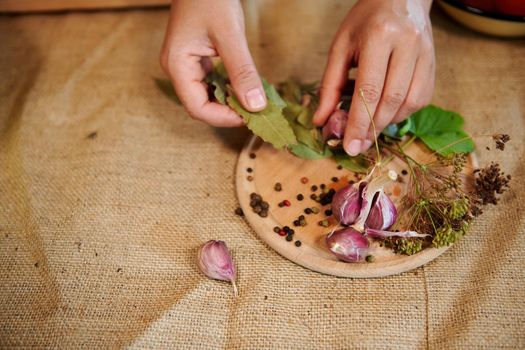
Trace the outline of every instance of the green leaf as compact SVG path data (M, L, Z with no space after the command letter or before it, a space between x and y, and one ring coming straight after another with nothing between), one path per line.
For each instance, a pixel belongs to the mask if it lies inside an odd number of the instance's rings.
M170 99L176 103L180 105L182 104L175 91L170 80L166 79L154 78L154 80L158 88Z
M226 104L226 90L227 82L222 75L218 74L215 70L213 72L207 75L205 79L206 83L211 85L215 88L213 92L215 97L217 101L218 102L222 104Z
M339 151L333 154L333 159L340 165L344 168L354 172L361 173L366 173L368 169L368 164L362 156L358 156L352 157L347 154L343 151Z
M474 147L474 143L467 133L462 128L465 119L455 112L444 110L436 106L430 105L411 115L406 124L401 127L400 134L404 136L404 133L409 132L422 140L429 148L442 154L459 153L468 153L473 151Z
M281 97L273 85L268 83L264 78L262 78L262 82L268 102L273 104L277 107L281 109L285 108L287 105L286 103Z
M469 153L473 151L474 147L474 143L467 133L463 131L457 131L455 132L447 132L435 135L424 135L420 137L423 142L431 149L437 151L442 155L446 155L454 153Z
M325 147L324 152L317 152L305 145L301 143L293 145L291 145L288 147L291 152L292 153L299 158L311 160L326 158L332 156L332 153L328 147Z
M245 110L237 99L232 93L227 98L227 104L234 110L242 116L248 128L256 135L260 137L265 141L271 143L275 148L280 149L289 145L296 144L297 140L292 128L282 113L282 107L276 104L274 97L268 97L268 106L262 111L253 113Z
M310 108L304 107L303 108L297 117L297 122L303 126L308 129L313 129L314 125L312 121L313 119L313 113Z

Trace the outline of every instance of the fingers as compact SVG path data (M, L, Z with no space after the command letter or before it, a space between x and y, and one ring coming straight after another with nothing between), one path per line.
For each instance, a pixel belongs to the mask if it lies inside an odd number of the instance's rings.
M392 53L388 67L387 76L381 98L374 116L375 131L377 135L390 123L404 102L407 95L414 72L414 68L416 64L416 57L413 50L405 47L402 49L395 49ZM371 126L366 137L370 140L374 140L374 133L373 126ZM367 150L362 148L362 151Z
M225 33L221 37L218 36L215 44L227 71L234 91L237 97L245 109L252 112L262 111L266 106L267 102L265 93L258 73L248 48L243 31L238 31Z
M331 113L335 110L340 98L341 92L348 77L348 72L351 55L351 45L345 37L345 42L340 39L336 39L332 45L330 52L326 69L321 82L320 91L320 104L313 117L313 124L320 126L325 124Z
M360 95L360 90L363 91L371 116L374 115L381 96L385 80L391 49L384 49L384 42L370 40L362 50L359 58L355 89L349 113L349 117L344 139L343 144L345 150L349 155L354 156L360 153L362 149L369 147L372 143L367 137L370 124L370 118Z
M435 73L434 75L435 65L433 53L432 51L427 54L419 57L416 63L414 73L407 96L391 122L398 123L405 119L413 113L424 107L431 102L432 96L434 89Z
M178 96L191 117L205 122L211 125L219 127L231 127L244 125L241 117L227 106L215 103L209 101L206 84L202 82L206 74L205 68L201 62L201 57L190 55L178 57L170 64L168 64L168 72Z

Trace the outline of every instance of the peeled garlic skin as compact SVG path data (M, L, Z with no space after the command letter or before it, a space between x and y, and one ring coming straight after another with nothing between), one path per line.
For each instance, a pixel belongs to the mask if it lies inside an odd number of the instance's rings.
M369 242L360 232L350 227L335 231L327 235L326 240L327 245L330 251L339 259L346 262L358 262L364 260L368 254Z
M234 282L236 278L236 270L231 256L225 243L225 242L218 240L210 240L200 247L197 258L198 266L202 273L211 278L221 280Z
M330 116L327 122L324 126L322 130L322 135L325 142L332 139L343 139L344 133L346 127L348 116L348 112L338 109L333 112Z
M362 199L361 193L366 184L363 182L358 184L353 184L345 187L336 192L332 200L332 211L335 218L343 225L351 225L356 221L361 211Z
M397 219L397 210L394 204L387 194L382 190L377 193L376 197L373 202L367 218L365 222L365 226L372 229L379 230L385 230L392 226Z

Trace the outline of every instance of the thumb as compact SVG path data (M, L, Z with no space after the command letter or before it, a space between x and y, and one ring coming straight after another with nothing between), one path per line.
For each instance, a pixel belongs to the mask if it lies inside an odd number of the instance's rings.
M227 71L234 91L237 97L245 109L252 112L262 111L266 106L267 100L260 78L248 48L244 33L237 38L230 37L226 42L220 42L216 43L217 49Z

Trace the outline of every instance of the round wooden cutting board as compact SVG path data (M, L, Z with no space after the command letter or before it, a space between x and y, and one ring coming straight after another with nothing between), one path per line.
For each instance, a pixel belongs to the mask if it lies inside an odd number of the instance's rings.
M322 206L310 198L313 185L325 184L329 188L339 189L347 185L352 180L356 180L355 174L345 169L338 169L336 163L332 159L304 160L294 156L286 151L279 151L253 135L248 141L240 154L237 165L236 184L238 198L246 219L263 241L280 254L295 263L318 272L344 277L362 278L381 277L401 273L418 267L436 258L449 248L428 248L415 255L410 256L395 254L388 248L380 247L379 242L371 239L370 254L374 256L374 262L347 263L338 260L328 249L325 242L326 234L338 226L333 217L329 217L330 227L323 227L317 224L321 220L326 219L325 210L330 209L331 205ZM402 196L410 176L401 173L407 167L401 160L395 159L387 164L387 169L394 169L400 179L386 186L385 190L396 204ZM269 215L263 219L250 208L250 194L254 192L261 195L270 205ZM414 142L404 151L416 159L428 159L428 152L425 146ZM273 231L274 226L288 226L295 230L294 239L290 242ZM300 214L306 217L307 225L302 227L294 227L293 222ZM303 209L315 207L320 209L318 214L305 214ZM290 206L279 207L278 203L286 199L292 202ZM273 186L278 182L282 184L282 191L276 191ZM471 157L469 166L465 167L471 171L475 158ZM305 197L301 202L297 198L298 193ZM302 183L301 178L308 178L308 183ZM295 241L301 241L301 245L297 248ZM336 183L331 179L338 178ZM248 167L254 171L248 172ZM314 193L319 194L320 189Z

